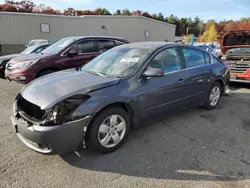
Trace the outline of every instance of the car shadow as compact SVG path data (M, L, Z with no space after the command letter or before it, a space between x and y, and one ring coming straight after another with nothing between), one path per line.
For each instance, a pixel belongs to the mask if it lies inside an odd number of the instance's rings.
M247 112L245 114L231 109L241 105L243 110L249 109L250 99L247 104L238 104L237 101L238 94L223 97L218 109L212 111L208 111L197 108L179 112L174 115L159 118L132 130L127 141L121 148L112 153L103 155L95 153L87 149L83 149L76 152L65 154L60 156L65 162L75 167L95 171L117 173L130 176L160 179L193 180L202 181L200 180L217 181L231 181L249 179L250 175L250 149L248 145L249 141L250 130L244 129L244 119L246 120ZM243 122L238 125L238 121ZM237 117L233 116L233 112Z

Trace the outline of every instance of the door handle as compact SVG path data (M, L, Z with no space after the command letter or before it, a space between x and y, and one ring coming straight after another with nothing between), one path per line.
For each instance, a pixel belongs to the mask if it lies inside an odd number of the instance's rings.
M179 79L178 82L178 84L182 84L184 80L185 79Z

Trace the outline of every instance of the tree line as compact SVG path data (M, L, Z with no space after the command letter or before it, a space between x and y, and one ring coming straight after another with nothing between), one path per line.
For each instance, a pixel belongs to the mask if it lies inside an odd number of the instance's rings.
M58 10L42 4L37 5L31 1L21 1L5 0L5 4L0 4L0 11L11 12L35 13L38 14L48 14L59 15L72 16L95 15L105 15L138 16L142 16L168 23L176 25L176 36L187 36L191 34L196 36L200 42L205 42L214 41L219 38L220 34L226 31L234 30L239 29L250 29L250 18L242 18L239 20L225 20L217 22L214 20L210 20L206 22L202 21L198 16L192 19L191 17L187 18L179 18L172 14L166 17L161 13L152 14L139 10L131 11L128 9L117 9L116 12L112 13L108 10L104 8L98 8L95 10L77 10L73 8L68 8L63 11Z

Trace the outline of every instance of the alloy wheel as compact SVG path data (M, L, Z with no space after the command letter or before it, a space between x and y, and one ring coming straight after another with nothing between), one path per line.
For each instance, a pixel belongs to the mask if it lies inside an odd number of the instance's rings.
M106 148L110 148L114 147L120 143L124 137L125 136L126 128L126 123L122 116L116 115L111 115L103 121L99 128L98 133L98 138L99 142L102 146Z

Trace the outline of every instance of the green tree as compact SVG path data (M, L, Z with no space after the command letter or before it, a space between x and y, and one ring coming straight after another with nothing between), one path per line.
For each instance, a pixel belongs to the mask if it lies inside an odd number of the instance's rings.
M159 13L158 14L156 17L157 20L164 21L164 16L161 12Z
M119 9L117 9L115 15L122 15L121 10Z
M123 9L122 11L122 15L126 16L130 16L131 14L129 10L127 9Z

